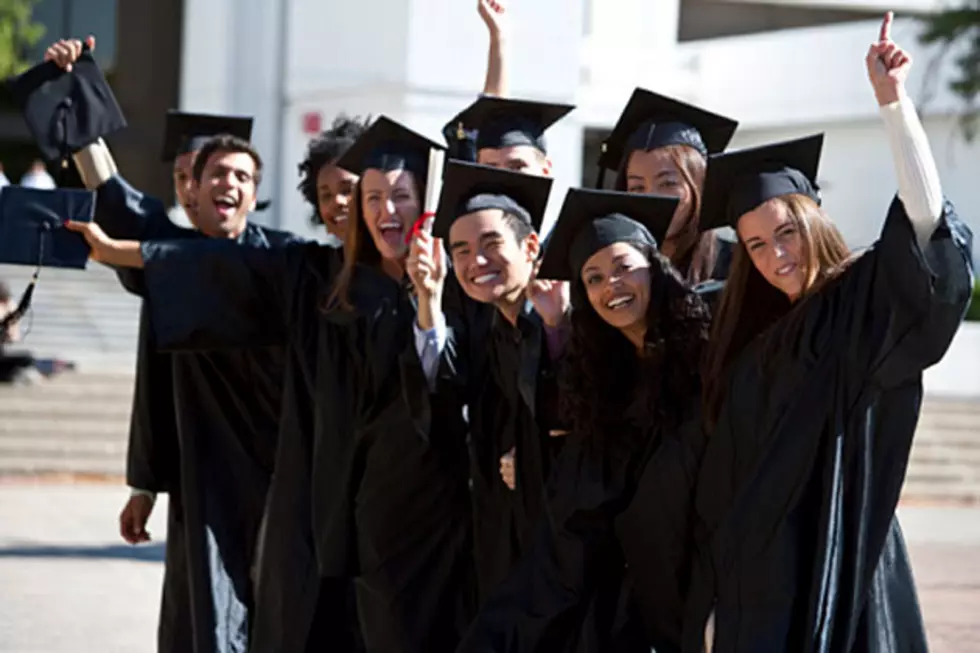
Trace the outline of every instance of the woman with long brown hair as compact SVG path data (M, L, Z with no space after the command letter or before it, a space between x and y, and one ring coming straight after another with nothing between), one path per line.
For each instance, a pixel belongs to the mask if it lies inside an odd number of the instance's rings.
M606 169L616 170L615 190L633 193L656 194L678 197L678 205L660 248L689 283L696 284L713 279L724 280L730 259L730 245L709 231L702 230L699 225L702 201L702 191L708 155L724 151L738 126L736 121L674 99L637 87L604 144L598 164L600 171L597 187L603 187Z
M296 488L295 505L282 508L311 523L307 540L302 529L294 538L295 555L307 561L307 574L294 580L306 584L317 570L324 579L354 579L361 633L368 652L451 652L471 616L472 582L464 425L457 402L431 395L411 339L415 308L405 275L407 236L422 212L428 153L439 145L391 120L381 116L336 163L360 177L353 194L342 262L334 248L313 243L263 251L229 242L122 242L109 239L95 227L74 226L85 233L96 258L109 264L144 268L156 337L162 347L223 349L285 343L289 353L283 386L283 413L279 428L299 431L307 445L306 475L310 485ZM313 616L309 604L269 605L283 619L348 618L342 596ZM277 466L275 475L295 473L294 468ZM344 648L343 640L323 644Z
M868 72L888 134L899 184L878 243L856 258L822 208L816 182L822 136L712 157L708 167L703 215L714 223L732 225L739 234L732 269L715 319L705 370L705 408L709 434L694 501L699 519L697 562L690 592L685 639L686 650L700 651L707 620L714 613L714 652L926 650L914 585L894 515L922 397L921 372L942 357L959 325L970 296L972 234L943 199L938 175L922 126L903 88L911 58L889 38L890 13L867 57Z
M539 278L572 282L571 333L561 377L561 405L570 433L549 486L549 501L533 548L507 582L482 608L460 651L570 651L577 626L589 610L617 637L597 647L604 651L657 649L658 653L680 652L690 537L690 500L701 448L699 360L708 338L709 318L707 305L685 282L657 246L677 208L676 198L590 190L572 190L567 196L540 269ZM629 601L618 590L624 581L632 590Z

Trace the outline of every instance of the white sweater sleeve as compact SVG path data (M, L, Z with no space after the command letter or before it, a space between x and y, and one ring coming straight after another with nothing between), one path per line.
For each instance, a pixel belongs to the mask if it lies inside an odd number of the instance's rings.
M904 206L920 244L924 245L931 237L941 216L943 203L942 189L936 164L925 132L911 99L903 95L899 101L880 107L881 113L892 152L898 183L898 194Z

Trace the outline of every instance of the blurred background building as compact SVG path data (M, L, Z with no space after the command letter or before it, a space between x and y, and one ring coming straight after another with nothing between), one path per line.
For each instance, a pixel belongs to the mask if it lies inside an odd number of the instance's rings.
M919 43L919 16L946 3L939 0L515 0L509 3L509 63L512 96L576 103L578 108L548 134L557 178L548 224L555 216L566 187L594 182L600 144L636 85L694 102L742 121L733 148L822 131L828 133L820 178L828 211L854 247L873 243L895 187L894 173L875 102L866 79L864 57L887 8L899 13L893 37L917 56L908 86L924 117L946 191L978 232L980 146L966 142L956 125L962 102L948 90L956 62ZM388 114L439 140L443 123L472 101L483 85L488 35L472 0L374 0L368 3L327 0L24 0L44 30L26 59L39 61L47 44L63 36L97 36L96 57L106 71L131 126L109 139L123 172L136 186L164 199L173 197L169 166L159 161L166 109L255 115L253 139L267 164L260 196L272 199L271 209L254 217L259 221L310 236L319 235L308 223L309 210L297 190L297 166L311 137L329 125L335 114ZM0 162L14 184L38 154L21 118L8 102L0 104ZM132 351L119 329L101 340L131 361ZM106 286L92 287L89 302L119 302L110 279ZM33 338L43 347L49 322L40 320ZM99 303L88 308L92 321L111 308ZM0 271L10 280L29 271ZM67 347L74 337L67 333L57 341ZM114 309L128 315L131 303Z
M980 194L974 171L980 168L980 147L967 145L955 128L960 102L948 90L953 57L938 61L935 50L918 44L915 16L944 4L933 0L537 0L511 3L510 65L513 96L575 102L579 108L549 135L561 195L566 186L593 182L599 145L634 87L638 85L695 102L743 121L734 147L823 130L828 135L821 179L828 208L854 246L872 242L895 183L889 154L862 64L884 10L899 12L894 37L918 56L909 88L922 110L948 194L962 206L978 205ZM481 90L486 58L486 33L472 2L456 0L379 0L355 3L326 0L37 0L33 16L46 30L31 54L38 59L48 43L63 36L97 35L97 54L129 119L130 128L111 139L124 173L140 187L162 197L170 197L169 170L157 160L167 108L255 115L254 139L268 167L263 195L273 199L273 207L258 220L308 234L307 209L296 190L296 168L309 138L327 125L338 112L391 115L437 138L444 123ZM20 118L7 106L0 118L0 158L10 179L17 180L36 154Z

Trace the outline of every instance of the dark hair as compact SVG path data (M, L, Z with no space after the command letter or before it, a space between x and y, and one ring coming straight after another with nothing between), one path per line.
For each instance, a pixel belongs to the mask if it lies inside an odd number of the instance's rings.
M5 303L11 301L11 294L10 290L8 286L4 281L0 281L0 303Z
M334 120L330 128L311 140L308 145L306 156L298 165L300 181L297 187L305 199L313 208L310 219L313 226L323 226L319 215L317 184L317 176L323 167L338 160L361 135L365 132L370 121L370 116L362 120L359 116L351 118L341 113Z
M343 245L343 263L325 303L322 307L326 311L338 307L344 310L352 310L349 292L358 264L377 268L381 263L381 255L375 244L363 218L361 205L363 176L355 185L352 193L348 221L348 229ZM425 195L425 178L406 168L403 172L411 174L420 207Z
M645 244L632 243L649 260L651 281L644 355L638 356L635 348L621 332L601 319L590 303L582 280L577 277L572 283L571 335L560 377L562 413L568 416L573 432L601 448L612 437L628 445L629 440L649 433L650 424L677 427L700 398L700 359L709 334L710 317L707 305L684 281L666 257L655 248Z
M246 153L253 159L255 166L255 182L257 187L261 180L263 166L261 157L249 141L230 134L221 134L208 139L200 149L195 159L193 167L193 179L200 184L204 169L212 156L217 153Z
M503 221L513 233L517 242L521 243L532 234L536 233L532 225L519 217L507 211L503 211Z
M661 150L668 154L691 195L691 213L687 216L684 226L673 239L676 245L671 260L686 280L693 285L711 279L718 256L717 236L710 232L701 233L699 228L702 199L702 185L707 166L707 160L701 152L688 145L675 144L656 148L646 151ZM623 158L615 182L615 190L627 191L627 172L630 159L634 152L643 150L631 150Z
M719 301L709 344L704 359L703 375L705 380L703 398L705 424L709 432L713 429L725 397L730 367L744 348L755 338L778 320L791 312L794 306L783 292L770 284L755 267L743 242L739 239L735 245L730 273ZM804 296L813 293L832 279L853 259L840 232L814 200L803 195L792 194L771 200L785 204L790 219L797 229L802 242L802 257L807 269L807 277L803 290ZM766 342L762 352L765 365L771 354L783 348L784 343Z

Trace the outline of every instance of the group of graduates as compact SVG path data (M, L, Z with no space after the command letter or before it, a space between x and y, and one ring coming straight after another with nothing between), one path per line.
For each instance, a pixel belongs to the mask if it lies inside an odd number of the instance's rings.
M479 8L492 32L487 92L446 126L448 148L383 115L370 123L342 117L310 146L299 186L336 242L316 243L252 223L263 160L248 141L248 122L173 113L167 127L177 195L195 228L175 227L162 204L125 183L101 138L122 119L89 51L94 43L60 41L20 88L26 116L42 148L54 147L52 123L72 124L66 146L95 202L90 216L69 214L65 228L52 228L49 246L77 252L115 268L125 289L144 298L127 480L134 490L120 520L127 541L141 542L156 492L169 492L168 536L159 638L160 651L579 652L926 651L927 646L911 571L895 514L922 397L921 372L943 356L963 317L972 291L972 235L943 194L925 134L903 85L912 61L890 38L890 13L865 61L897 171L898 189L875 245L853 254L822 208L817 183L822 134L726 153L737 122L661 95L637 88L604 146L599 166L615 172L615 190L572 188L548 237L540 233L551 190L551 165L542 134L573 107L499 97L502 66L501 3L482 0ZM734 227L738 241L722 241L713 230Z

